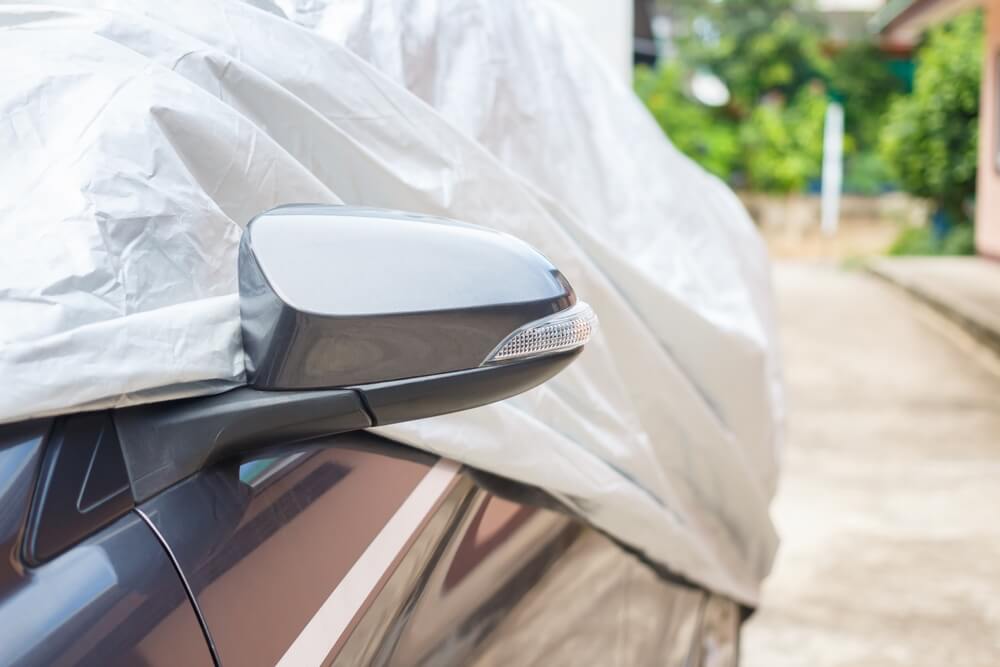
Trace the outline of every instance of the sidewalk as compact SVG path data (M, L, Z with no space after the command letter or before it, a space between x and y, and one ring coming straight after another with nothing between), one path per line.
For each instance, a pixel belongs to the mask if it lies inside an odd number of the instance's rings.
M938 257L932 258L890 258L876 260L867 266L869 272L905 290L912 296L929 305L961 326L972 335L996 352L1000 354L1000 262L976 257Z
M777 262L775 276L788 389L788 425L781 482L772 513L782 541L774 571L765 583L762 605L747 624L743 640L743 667L997 667L1000 663L1000 523L995 519L1000 502L1000 373L992 356L905 293L867 274L828 263ZM979 287L1000 294L1000 275L989 265L983 275L932 281L937 286ZM925 275L916 265L902 264L902 270Z

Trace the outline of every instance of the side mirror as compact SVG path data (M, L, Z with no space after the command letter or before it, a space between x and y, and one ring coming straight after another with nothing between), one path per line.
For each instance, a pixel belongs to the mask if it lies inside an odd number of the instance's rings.
M590 337L595 321L592 309L577 300L565 277L544 257L519 239L487 229L449 220L376 209L302 205L277 208L253 219L244 235L239 256L240 304L249 386L271 391L349 388L362 392L379 425L469 408L519 393L549 378L568 364Z
M544 256L514 237L465 223L392 211L341 206L297 205L277 208L253 219L244 234L239 253L240 310L248 386L215 396L117 410L114 416L135 500L141 501L217 460L251 456L268 449L336 433L448 413L496 401L530 389L558 373L580 353L597 323L592 309L577 300L567 280Z

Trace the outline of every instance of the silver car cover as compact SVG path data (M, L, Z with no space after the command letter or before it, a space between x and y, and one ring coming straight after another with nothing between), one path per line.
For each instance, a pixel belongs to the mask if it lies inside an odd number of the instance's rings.
M235 258L242 225L263 210L288 202L344 203L402 209L460 219L516 234L548 255L601 317L601 329L577 363L545 385L497 405L382 429L390 437L500 475L545 488L598 527L680 575L747 604L755 604L778 543L767 511L775 486L783 410L767 259L752 223L732 192L675 150L625 84L611 74L570 19L540 0L372 0L283 7L237 2L107 0L0 6L0 135L0 243L0 375L0 421L218 392L243 382Z

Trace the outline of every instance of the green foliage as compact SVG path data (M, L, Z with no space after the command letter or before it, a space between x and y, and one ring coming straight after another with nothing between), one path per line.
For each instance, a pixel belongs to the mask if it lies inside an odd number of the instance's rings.
M951 229L942 241L941 246L941 254L948 255L972 255L976 254L975 236L975 227L971 224L962 224L956 226Z
M873 43L866 41L857 41L847 45L836 53L831 60L829 84L835 95L842 100L845 111L845 130L863 150L876 148L884 115L894 95L904 93L906 82L893 71L892 65ZM874 162L869 158L869 165Z
M801 87L826 76L829 64L821 51L821 41L824 35L822 24L807 2L795 0L676 0L670 5L693 29L678 41L684 60L694 67L703 67L712 71L726 82L732 93L731 112L739 118L751 114L764 94L779 92L791 99Z
M681 67L676 62L656 70L642 66L636 69L634 81L635 89L661 127L678 149L696 161L709 171L725 179L730 177L737 165L739 146L736 128L732 121L687 97L684 92Z
M933 30L918 54L913 94L896 98L888 111L879 150L904 189L916 195L931 198L955 220L965 219L964 202L974 195L977 160L978 110L982 44L982 14L974 11Z
M677 38L678 57L656 70L641 68L636 72L636 91L677 147L703 166L733 184L778 193L801 191L821 172L823 125L829 90L845 105L846 186L862 192L880 192L890 179L878 157L872 156L888 97L903 86L877 49L868 43L850 45L832 57L823 51L825 35L823 24L806 0L671 0L665 7L682 27ZM731 102L723 109L707 108L686 95L687 78L702 68L720 77L730 89Z
M892 177L886 165L877 152L870 150L858 152L846 158L843 188L845 192L869 196L882 194L892 182Z
M745 165L748 184L757 191L785 193L804 190L811 179L819 178L822 158L824 120L827 101L822 87L813 85L801 89L789 105L779 101L770 101L758 105L740 129L740 136L745 154Z
M889 255L899 256L914 255L932 255L937 254L937 245L930 226L922 227L907 227L903 229L888 251Z
M975 255L975 247L974 228L970 223L952 226L942 238L938 238L932 226L914 227L908 227L903 230L890 249L888 254L897 256L914 255Z
M789 103L776 93L753 108L747 118L741 122L726 109L711 109L688 97L684 84L684 70L678 62L674 62L654 70L644 67L636 68L634 89L677 148L711 172L731 182L738 180L759 191L782 193L800 191L819 175L821 167L824 117L827 103L824 90L820 84L803 87Z

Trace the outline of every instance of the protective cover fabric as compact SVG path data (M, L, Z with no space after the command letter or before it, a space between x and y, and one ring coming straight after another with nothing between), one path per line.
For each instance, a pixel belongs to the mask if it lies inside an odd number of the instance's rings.
M243 225L261 211L288 202L349 203L447 216L513 233L546 253L602 318L599 333L576 363L550 382L521 396L477 410L380 429L387 436L520 482L543 487L597 527L684 577L747 604L754 604L777 545L767 509L776 481L782 407L767 260L751 221L731 191L674 150L625 84L613 78L571 19L539 0L371 0L284 7L236 2L107 0L0 7L0 62L18 65L0 68L0 179L0 239L6 252L0 271L0 421L222 391L243 383L235 257Z

